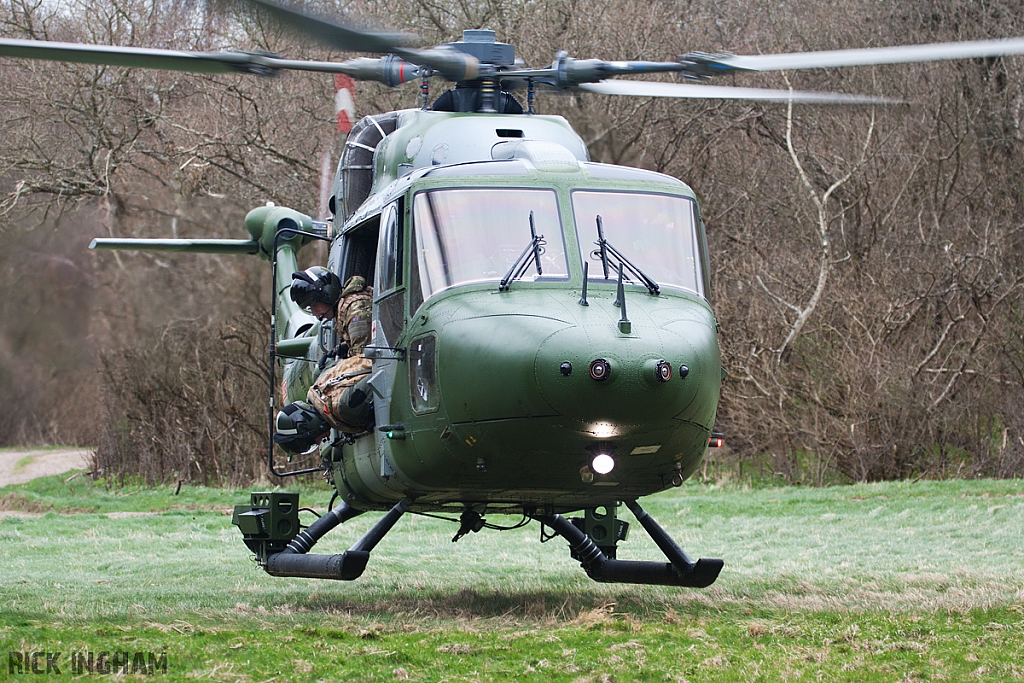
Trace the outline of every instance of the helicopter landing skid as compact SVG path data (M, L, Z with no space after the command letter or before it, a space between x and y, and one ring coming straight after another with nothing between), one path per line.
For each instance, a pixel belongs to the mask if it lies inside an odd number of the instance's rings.
M387 513L348 550L341 554L329 555L310 555L306 553L322 536L339 524L361 513L343 502L338 508L322 517L292 540L284 551L269 556L264 571L273 576L340 580L349 581L359 578L367 565L370 552L391 529L409 508L409 499L403 499Z
M581 559L581 564L590 578L598 582L646 584L704 588L715 582L724 565L724 560L703 558L694 562L647 512L634 500L626 500L626 505L670 561L666 563L611 559L604 555L591 538L565 518L557 514L532 516L536 520L549 527L568 541L572 549Z

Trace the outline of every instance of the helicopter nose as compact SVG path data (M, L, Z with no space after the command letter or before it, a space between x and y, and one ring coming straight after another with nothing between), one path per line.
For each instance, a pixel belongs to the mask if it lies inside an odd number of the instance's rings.
M629 429L628 425L649 424L653 421L677 419L690 420L702 409L694 401L701 392L718 391L718 384L712 381L713 350L708 334L692 329L680 331L634 326L632 335L621 335L608 324L563 329L545 339L537 353L534 370L540 391L553 410L567 417Z
M535 316L495 315L462 320L446 324L438 348L438 372L448 418L455 423L557 415L540 393L534 371L534 360L543 340L569 324L563 321ZM557 362L554 371L559 372Z

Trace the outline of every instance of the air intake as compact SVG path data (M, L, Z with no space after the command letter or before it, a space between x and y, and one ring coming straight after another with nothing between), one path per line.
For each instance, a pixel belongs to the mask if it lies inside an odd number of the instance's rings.
M499 142L492 147L491 155L494 160L522 159L528 161L538 170L548 172L575 172L579 170L580 166L579 162L570 150L563 146L556 143L533 140Z

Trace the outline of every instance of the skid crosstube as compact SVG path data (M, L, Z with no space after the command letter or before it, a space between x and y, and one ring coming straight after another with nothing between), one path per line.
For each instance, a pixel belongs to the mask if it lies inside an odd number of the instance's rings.
M704 588L715 582L724 565L723 560L702 558L694 562L647 512L634 500L626 500L626 505L670 561L666 563L656 562L609 559L586 534L560 515L536 515L532 517L552 529L567 540L572 548L582 560L581 564L590 577L597 582L646 584Z
M670 561L661 562L609 559L585 533L559 514L531 516L564 537L582 560L581 564L592 579L601 582L647 584L702 588L711 585L718 577L724 565L723 560L702 558L694 562L646 511L633 500L626 500L626 505ZM343 502L293 538L284 550L269 556L264 569L272 576L341 580L349 581L359 578L365 569L370 553L410 507L410 500L402 499L347 551L333 555L310 555L306 553L323 536L340 524L362 513Z
M397 522L409 508L409 499L403 499L388 512L349 549L343 553L334 555L311 555L305 554L321 537L341 523L362 513L343 502L336 508L324 515L313 524L293 538L284 551L269 556L265 568L267 573L274 576L340 580L351 581L361 576L367 564L370 552Z

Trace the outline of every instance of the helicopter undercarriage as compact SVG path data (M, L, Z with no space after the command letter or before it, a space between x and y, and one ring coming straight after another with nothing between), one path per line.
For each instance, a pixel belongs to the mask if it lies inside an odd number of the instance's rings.
M404 498L397 503L345 552L332 555L309 554L309 550L324 536L339 525L363 512L342 502L305 529L298 529L298 494L276 493L252 493L252 505L236 507L233 522L242 531L246 544L257 556L257 562L272 576L352 581L360 577L367 565L371 551L411 507L410 498ZM715 582L724 565L723 560L704 558L694 561L635 500L625 500L626 505L666 557L668 562L621 560L615 557L616 540L624 540L628 525L616 519L613 507L587 510L584 518L567 519L560 514L535 512L525 516L542 524L542 541L560 536L568 541L573 558L578 560L590 579L606 583L628 583L703 588ZM453 542L470 531L479 531L483 524L479 515L467 509L459 532ZM594 518L607 520L604 524L592 525ZM552 531L545 537L544 528ZM605 530L611 528L611 538Z
M730 74L985 58L986 62L1024 53L1024 37L755 56L690 51L670 61L580 60L558 50L552 64L530 69L491 29L464 31L462 40L428 48L418 36L352 28L278 0L245 0L283 25L334 50L378 54L341 61L290 60L265 52L223 50L216 53L0 38L0 57L200 73L275 76L281 71L314 71L394 86L419 81L420 108L367 116L349 131L324 221L269 202L246 215L248 239L177 239L98 238L89 248L259 256L271 261L268 468L277 477L324 472L343 501L305 529L299 522L298 493L252 493L250 505L236 506L233 519L259 563L272 576L354 580L364 572L371 551L405 514L461 513L455 540L484 528L519 528L530 521L541 522L541 542L560 535L594 581L704 587L714 583L725 563L718 558L693 561L635 500L680 485L695 471L707 448L722 444L713 429L723 380L718 322L710 306L711 274L706 231L695 192L682 182L661 173L592 161L584 140L563 117L538 114L536 89L628 96L794 103L910 104L876 96L615 79L621 76L679 74L685 81ZM339 332L285 294L298 268L297 252L312 241L330 242L328 266L341 283L357 275L373 286L370 358L374 363L369 379L378 427L367 433L347 436L321 467L275 470L275 436L299 436L296 423L276 430L276 396L299 403L339 345ZM620 560L615 556L629 526L617 518L611 496L624 503L666 556L667 562ZM309 551L323 535L366 510L384 511L384 515L347 552L312 556ZM497 527L481 517L489 508L492 514L523 514L515 527ZM455 84L431 103L431 77ZM286 362L281 386L275 377L278 359ZM525 111L513 91L526 88ZM583 508L583 518L561 516Z

